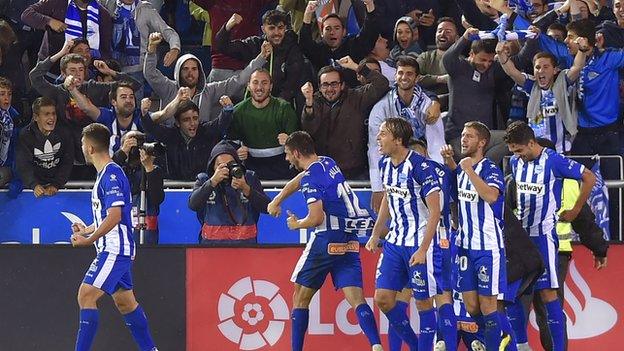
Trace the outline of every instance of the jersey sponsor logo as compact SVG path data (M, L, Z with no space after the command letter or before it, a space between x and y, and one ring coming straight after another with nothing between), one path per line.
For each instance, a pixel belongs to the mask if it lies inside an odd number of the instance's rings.
M328 255L343 255L348 252L359 253L359 241L350 241L346 243L329 243L327 249Z
M458 330L459 330L473 334L478 332L478 325L474 322L472 322L458 321Z
M368 217L369 218L357 218L359 219L344 218L345 230L349 232L354 231L364 230L368 230L372 229L374 225L374 221L372 218Z
M219 298L218 309L220 322L217 326L222 335L239 346L240 350L254 350L275 345L283 334L287 320L289 320L289 308L279 291L279 287L271 282L264 280L254 280L248 276L237 281L230 287L227 293L222 293ZM267 315L273 315L273 320L267 320L264 308L272 311ZM240 305L242 305L242 312L238 315L235 311L240 311Z
M410 191L406 188L402 188L393 186L386 186L386 193L390 196L394 197L398 197L406 199L409 199L410 195Z
M543 109L543 113L545 117L553 117L557 115L558 110L556 106L545 106Z
M458 189L458 197L459 201L470 202L478 202L479 198L478 193L475 191L468 190L464 189Z
M545 184L530 183L524 182L517 182L517 189L518 193L543 196L545 193Z

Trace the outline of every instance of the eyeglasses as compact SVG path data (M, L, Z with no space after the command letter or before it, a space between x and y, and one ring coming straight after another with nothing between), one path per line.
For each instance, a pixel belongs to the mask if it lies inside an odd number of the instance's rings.
M340 81L335 81L333 82L325 82L320 84L320 88L322 89L326 89L330 87L334 88L338 88L342 82Z

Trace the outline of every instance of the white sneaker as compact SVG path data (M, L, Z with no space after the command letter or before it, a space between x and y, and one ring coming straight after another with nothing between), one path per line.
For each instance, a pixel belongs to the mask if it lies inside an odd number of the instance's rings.
M527 343L517 344L517 347L518 351L532 351L531 347L529 346L528 341Z
M438 340L440 341L437 341L434 347L433 351L446 351L446 349L445 342L442 340Z
M471 343L471 347L472 351L486 351L485 345L481 342L479 340L475 340Z
M372 346L372 351L383 351L383 349L382 345L378 344L376 344Z

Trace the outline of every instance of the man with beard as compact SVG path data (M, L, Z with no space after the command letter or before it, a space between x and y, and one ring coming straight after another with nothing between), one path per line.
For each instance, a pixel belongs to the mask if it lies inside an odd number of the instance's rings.
M33 190L35 197L55 195L62 186L69 180L74 158L74 148L73 141L66 129L57 127L57 118L54 101L46 97L41 97L36 99L32 106L33 114L33 121L20 132L16 159L18 172L24 185Z
M419 55L417 59L420 70L420 74L418 82L420 86L437 94L439 96L448 94L448 75L442 63L442 58L447 50L456 42L458 36L457 31L457 26L454 20L449 17L442 17L438 22L435 39L436 49L427 51ZM446 111L448 107L448 97L446 97L446 103L442 106L441 110Z
M419 67L415 58L410 56L403 56L398 59L397 63L396 84L380 101L375 104L370 113L368 127L368 150L369 170L372 194L371 200L373 210L378 212L383 194L381 180L378 167L380 156L376 142L376 136L383 121L391 117L399 116L407 120L411 126L416 139L426 139L429 153L435 160L442 161L438 151L444 144L444 128L440 114L440 106L435 95L424 90L416 83L419 75Z
M336 14L328 14L322 21L322 27L321 42L315 42L312 36L313 16L316 10L319 5L319 1L310 1L307 6L304 15L303 21L304 23L299 34L299 44L304 54L310 60L316 72L325 66L331 65L334 61L349 55L355 62L358 62L369 54L373 48L379 35L379 31L376 17L375 6L373 0L364 0L367 12L365 23L358 35L346 37L347 32L344 24L340 17ZM347 71L345 75L345 81L350 88L358 85L356 77L353 72Z
M112 108L99 108L92 103L90 99L81 93L78 89L78 83L72 76L68 76L66 80L69 92L76 101L79 108L83 111L94 121L108 127L111 133L110 148L111 155L121 147L121 139L123 135L132 130L144 131L141 124L141 113L140 109L136 108L136 103L133 86L126 82L119 82L111 91L109 96Z
M347 88L344 82L342 72L331 66L324 67L319 71L318 76L320 91L315 94L312 84L308 82L301 88L305 101L305 107L301 117L301 123L302 129L308 132L313 138L315 142L315 148L321 153L333 158L340 167L347 179L365 179L366 162L364 152L365 125L364 121L370 108L383 96L388 89L388 81L382 74L363 65L358 66L348 55L338 61L343 68L355 71L364 77L368 83L355 89Z
M207 122L217 118L222 108L218 101L221 96L226 95L233 99L242 98L245 85L248 81L251 74L254 70L264 66L271 53L271 45L263 45L259 55L253 60L240 73L222 81L207 83L206 74L200 60L192 54L185 54L177 59L174 71L174 80L169 79L158 70L156 49L163 39L161 33L150 33L143 71L146 79L161 100L161 107L165 106L175 99L180 87L189 87L191 99L199 108L200 122ZM168 119L165 123L170 127L174 122Z
M261 50L263 43L270 43L272 50L270 58L264 66L271 73L274 83L272 95L290 102L294 100L300 83L304 78L304 58L297 42L297 36L294 31L286 29L289 23L287 14L277 10L272 10L264 14L262 28L263 36L254 36L243 39L231 40L230 36L233 29L244 20L238 13L233 14L229 21L221 27L215 38L213 45L216 50L246 63L250 62Z
M457 187L459 230L457 241L459 251L455 262L457 274L456 287L462 294L462 298L467 310L479 326L479 330L484 330L486 351L498 351L501 344L501 318L506 318L497 311L497 296L506 290L506 260L503 236L504 177L502 171L484 155L490 136L488 128L482 122L472 121L466 123L461 134L461 160L458 166L453 160L453 148L449 145L444 146L441 153L447 166L457 174ZM511 339L505 336L505 345ZM473 346L472 350L480 350Z
M496 41L490 40L476 40L471 43L471 37L479 33L479 29L469 27L460 39L447 50L442 59L443 64L449 76L449 104L448 117L446 123L446 141L454 147L455 155L460 155L461 129L466 122L473 120L481 121L490 129L491 137L486 154L495 164L499 164L508 152L502 140L504 133L503 126L498 126L495 110L495 97L497 91L510 91L513 83L495 60L495 53ZM466 58L461 56L470 43L470 55ZM494 130L497 126L499 130Z
M368 211L359 207L359 199L346 181L339 167L332 158L317 155L312 137L304 131L296 131L285 140L285 152L287 161L300 173L286 185L284 189L268 204L267 210L271 216L279 217L281 211L280 204L300 188L309 210L306 217L299 219L288 210L287 224L290 230L314 229L313 237L308 243L304 252L298 262L291 278L294 284L293 309L291 317L292 325L292 351L303 351L304 338L308 326L310 301L323 284L327 275L331 274L335 288L342 290L348 302L354 310L361 328L368 339L373 351L383 351L373 312L363 297L362 270L359 255L358 234L364 234L372 228L373 221Z
M258 69L252 73L248 86L251 96L235 106L234 111L234 117L229 134L230 139L240 140L245 147L240 148L238 152L241 159L246 161L246 166L257 173L260 179L266 180L287 179L291 178L292 172L284 157L284 149L283 145L288 135L298 129L298 122L295 112L290 104L282 99L271 96L273 83L270 73L264 69Z

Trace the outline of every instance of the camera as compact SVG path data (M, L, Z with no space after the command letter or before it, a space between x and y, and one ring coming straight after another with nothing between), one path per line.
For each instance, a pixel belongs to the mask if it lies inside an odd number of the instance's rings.
M241 164L234 160L227 163L227 167L229 171L229 177L232 178L243 178L246 172L246 168Z
M140 146L139 144L139 149L143 149L149 156L157 157L162 156L166 153L166 149L164 145L163 144L159 142L155 142L147 143L143 142Z
M147 155L152 156L157 158L166 155L166 150L165 146L161 143L157 142L146 142L146 138L145 134L137 131L130 131L126 137L130 137L136 139L137 143L137 146L133 146L130 150L128 156L128 165L132 168L137 168L141 166L140 159L140 152L139 150L143 149Z

